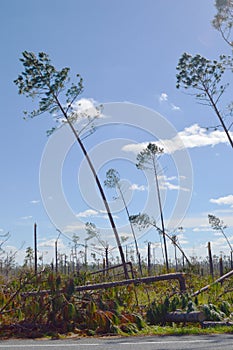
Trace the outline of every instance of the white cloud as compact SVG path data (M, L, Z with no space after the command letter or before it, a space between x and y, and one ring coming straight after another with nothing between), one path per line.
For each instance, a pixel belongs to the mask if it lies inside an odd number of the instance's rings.
M100 218L109 219L109 216L106 214L102 216L99 216ZM118 219L120 217L116 215L111 214L113 215L111 216L115 219Z
M169 190L175 190L189 192L190 190L190 189L183 187L182 187L178 185L173 184L167 181L161 183L161 187L159 188Z
M32 204L36 204L40 203L40 200L31 200L30 203Z
M34 218L31 216L24 216L19 219L25 220L28 220Z
M101 111L101 106L98 102L91 98L81 98L73 103L72 105L72 109L73 115L72 113L73 120L78 126L79 132L82 131L89 126L92 125L93 121L97 118L105 118L105 117ZM55 120L61 124L65 124L67 123L66 119L62 117L58 117L56 113L52 116L54 116ZM68 108L68 105L65 105L64 108ZM90 122L91 119L91 124Z
M97 211L92 209L88 209L88 210L81 212L75 215L77 216L75 217L82 218L90 217L98 215L98 212Z
M75 112L80 114L84 113L89 116L92 117L94 117L99 114L98 110L96 106L97 104L95 100L91 98L87 99L88 98L82 98L79 100L75 101L75 102L72 106Z
M186 234L196 232L196 233L200 232L214 232L212 228L210 227L208 219L208 213L204 212L196 216L187 216L183 219L181 224L179 225L182 226L185 230ZM222 215L221 218L227 226L229 229L233 227L233 217L232 212L228 213L225 213L225 215ZM170 224L171 228L172 226L172 221ZM165 221L165 222L167 226L166 219Z
M130 190L135 191L146 191L147 189L147 187L143 185L133 184L129 187Z
M211 131L213 132L208 132L206 128L201 128L198 124L194 124L189 127L186 128L182 131L178 133L178 135L181 139L183 142L185 147L188 148L192 148L206 146L213 146L220 143L227 143L228 141L226 135L224 131L217 130ZM175 141L175 137L173 140Z
M98 218L109 219L108 215L106 210L99 210L99 211L96 216ZM113 215L112 213L112 217L115 219L116 219L120 218L116 215Z
M54 247L56 239L54 238L49 240L48 240L38 243L38 247L43 248L41 247L47 248ZM61 238L59 241L58 239L58 244L60 248L61 245Z
M184 191L189 192L190 190L190 189L183 187L182 187L178 184L174 184L170 182L178 179L177 178L176 176L167 177L165 174L165 176L161 176L159 177L160 183L160 188L164 190L171 190Z
M181 110L180 109L180 107L175 105L172 103L171 102L171 106L172 110L177 111Z
M168 98L168 94L164 92L162 92L159 97L159 102L161 103L166 102L170 107L173 111L180 111L180 107L176 105L173 103L169 102Z
M222 233L220 232L214 232L213 235L217 237L223 236L222 235Z
M187 238L183 237L179 239L179 243L182 245L188 245L190 243Z
M175 176L169 176L171 177L164 176L164 178L168 181L172 181L177 179L177 177Z
M216 198L218 199L210 199L210 202L213 203L220 205L230 205L233 209L233 195L227 195L227 196Z
M63 228L63 232L68 233L73 233L78 231L81 230L83 231L85 228L85 224L75 223L71 224L70 224L66 226Z
M193 229L197 227L201 227L208 226L208 216L206 215L200 214L200 215L192 217L193 216L188 216L184 217L184 218L180 224L180 226L182 226L186 232L186 233L191 232L192 232ZM172 228L172 221L170 225ZM166 220L165 221L166 223ZM175 228L175 225L174 226Z
M55 238L50 238L52 239L47 239L43 241L38 243L38 248L45 248L49 249L50 248L54 249L55 243L57 241L58 248L61 249L66 249L67 247L67 246L63 240L64 239L60 238L58 240ZM71 237L70 237L71 239L73 238Z
M226 252L227 254L229 250L229 246L225 238L223 237L218 237L220 238L216 239L213 241L211 243L212 248L213 248L217 249L221 251L222 250L226 250ZM231 243L233 237L228 237L228 239Z
M99 218L108 219L108 216L106 211L102 210L98 211L91 209L87 209L86 211L82 212L81 212L77 214L76 215L77 218L85 218L92 217ZM119 217L115 215L111 215L114 216L112 217L116 219Z
M168 95L164 92L160 94L162 95L159 96L159 100L160 102L167 101L168 101Z
M215 215L225 215L230 213L233 217L233 206L228 209L216 209L213 211L211 212ZM209 214L208 212L207 214Z
M207 226L209 225L201 225L201 226L193 228L193 230L191 231L196 232L211 232L214 230L211 228Z
M145 142L141 143L133 144L128 144L124 146L123 146L122 150L126 152L131 152L135 154L137 154L143 150L145 148L146 148L149 142Z
M178 132L174 138L170 139L162 139L155 143L160 147L164 148L164 153L171 154L178 150L195 148L199 147L212 146L223 143L228 143L228 140L224 131L216 130L210 132L205 128L200 127L198 124L194 124L186 128L182 131ZM149 142L144 142L142 143L125 145L122 149L123 151L130 152L137 154L143 149L146 148ZM233 131L231 134L233 138Z

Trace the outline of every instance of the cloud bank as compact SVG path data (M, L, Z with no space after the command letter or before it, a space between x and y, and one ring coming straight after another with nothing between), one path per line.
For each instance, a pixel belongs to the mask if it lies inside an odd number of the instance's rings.
M218 199L210 199L210 202L215 204L222 205L230 205L233 209L233 195L227 195L227 196L216 198Z
M143 185L133 184L129 187L130 190L135 191L140 191L140 192L148 190L147 189L147 187Z
M163 148L165 153L170 154L174 153L179 150L196 148L210 146L214 146L218 144L224 143L228 143L228 140L224 131L216 130L210 132L205 128L200 127L198 124L194 124L189 127L187 127L182 131L178 132L174 138L170 139L163 139L155 142L158 146ZM132 152L137 154L148 145L148 142L144 142L142 143L125 145L122 150L126 152ZM233 133L231 133L232 138L233 137Z

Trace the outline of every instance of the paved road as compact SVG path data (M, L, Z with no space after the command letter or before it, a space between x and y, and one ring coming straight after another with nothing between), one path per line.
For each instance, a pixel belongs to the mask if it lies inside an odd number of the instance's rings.
M14 340L0 341L0 350L3 349L7 350L9 349L20 350L24 349L37 350L53 349L60 350L72 350L76 349L85 350L90 350L94 348L102 350L198 350L207 350L205 349L215 350L219 349L229 350L233 350L233 335L227 335L202 336L161 336L139 337L115 338L117 337L95 338L87 338L64 340Z

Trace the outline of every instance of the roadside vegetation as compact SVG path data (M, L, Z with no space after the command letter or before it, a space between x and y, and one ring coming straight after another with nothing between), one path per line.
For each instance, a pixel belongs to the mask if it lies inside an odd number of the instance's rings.
M37 275L30 266L18 267L5 274L3 267L1 277L0 306L0 338L17 337L39 337L43 336L54 337L71 335L82 336L157 334L189 334L233 331L233 280L231 276L218 283L212 284L213 280L206 268L208 265L203 261L200 265L196 264L193 268L184 267L184 274L186 290L181 292L178 280L168 280L145 284L140 281L142 273L137 273L137 262L133 266L134 280L138 278L139 282L135 285L131 283L125 286L111 286L111 281L121 281L124 277L124 270L121 264L114 269L102 269L97 272L97 266L79 266L79 270L72 270L73 266L67 264L66 269L60 263L57 274L49 264L42 269L39 265ZM151 275L160 275L166 272L166 266L151 266ZM147 264L143 263L143 275L148 276ZM201 293L200 289L206 285L210 287ZM174 266L168 276L176 274ZM92 290L88 287L98 285L96 289ZM215 277L220 273L215 269ZM129 275L133 272L129 268Z

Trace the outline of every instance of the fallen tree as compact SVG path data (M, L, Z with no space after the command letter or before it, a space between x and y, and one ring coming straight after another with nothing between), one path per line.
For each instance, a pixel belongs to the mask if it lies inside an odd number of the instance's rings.
M231 270L231 271L224 275L219 278L212 283L207 285L199 290L193 293L192 296L193 297L197 296L198 295L203 292L204 292L208 290L214 285L218 283L221 283L226 279L232 276L233 274L233 270Z
M175 312L171 312L166 314L164 318L164 321L167 322L184 323L188 322L193 323L199 323L203 322L206 318L205 314L202 312L194 311L189 313L185 312L187 313L176 311Z
M111 288L133 284L133 285L148 284L161 281L165 281L178 280L180 288L180 292L182 293L186 291L185 274L181 273L173 273L169 274L165 274L156 276L145 277L141 278L130 279L119 281L99 283L80 286L77 286L73 289L77 292L80 292L90 290L97 290ZM50 290L43 290L39 291L34 291L21 293L21 296L24 297L36 295L41 295L50 294L53 292ZM62 290L56 292L63 292L63 290Z

